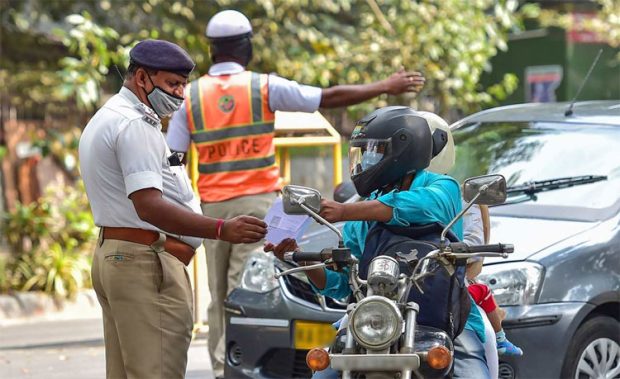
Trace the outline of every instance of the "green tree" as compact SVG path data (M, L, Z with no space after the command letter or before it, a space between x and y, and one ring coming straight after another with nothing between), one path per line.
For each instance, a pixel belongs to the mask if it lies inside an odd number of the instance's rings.
M62 90L59 95L74 94L82 106L97 97L97 87L104 85L110 63L125 60L127 48L136 40L146 38L164 38L177 42L188 49L198 63L197 74L206 72L209 62L207 41L203 34L207 19L220 9L239 9L251 18L255 31L255 59L252 64L253 69L269 72L274 71L283 76L309 84L327 86L342 83L361 83L383 78L401 66L422 71L429 81L422 95L424 107L433 106L444 115L455 108L468 112L489 104L513 90L517 84L514 76L507 75L502 82L489 88L481 88L478 82L481 72L490 69L488 61L500 49L505 49L507 33L519 27L522 14L532 6L517 10L517 0L426 0L414 2L395 0L350 0L310 2L303 0L212 1L182 0L173 1L155 0L132 1L106 0L88 2L68 1L19 1L10 0L14 7L9 13L13 29L24 31L26 25L31 29L42 30L41 24L52 23L66 31L63 37L56 40L69 47L70 58L60 59L61 76L53 78ZM406 97L395 100L400 103L412 101ZM79 10L81 16L65 17ZM113 77L112 82L118 85L118 80Z

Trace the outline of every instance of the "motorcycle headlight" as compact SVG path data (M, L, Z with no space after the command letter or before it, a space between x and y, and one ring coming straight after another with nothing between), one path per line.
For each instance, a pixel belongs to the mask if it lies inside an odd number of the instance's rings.
M278 287L278 281L274 278L275 270L274 262L275 258L272 254L267 254L261 251L257 251L252 253L251 253L246 262L240 280L240 288L253 292L262 293L268 292Z
M403 321L400 311L394 303L385 298L378 296L370 296L360 301L352 312L349 330L357 342L364 347L371 350L381 350L388 347L399 338L402 332Z
M529 262L512 262L508 263L484 266L482 271L477 280L487 285L492 291L498 305L502 306L517 305L525 305L534 303L543 277L543 267L537 263Z

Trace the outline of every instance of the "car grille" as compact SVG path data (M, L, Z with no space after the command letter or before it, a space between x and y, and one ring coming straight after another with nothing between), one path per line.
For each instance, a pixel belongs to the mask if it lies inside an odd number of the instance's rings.
M286 284L287 288L291 294L305 301L309 302L313 304L320 305L318 297L319 296L309 284L291 275L285 275L283 277Z
M325 300L325 307L332 309L346 309L346 305L339 304L329 297L325 297L315 292L311 285L296 277L291 275L287 275L282 277L287 288L291 295L310 303L321 307L321 300Z
M307 350L279 349L271 349L266 355L265 360L262 366L262 374L267 377L274 378L312 378L312 373L306 364L306 358Z

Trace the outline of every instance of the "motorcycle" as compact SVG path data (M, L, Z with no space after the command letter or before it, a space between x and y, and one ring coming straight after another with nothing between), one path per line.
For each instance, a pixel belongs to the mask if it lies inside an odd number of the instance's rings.
M307 214L336 233L339 238L338 247L324 249L319 252L286 252L283 259L293 264L301 262L320 262L311 265L295 267L275 274L277 277L324 267L335 271L348 272L348 279L354 300L347 308L347 312L334 342L329 349L316 348L309 351L305 360L312 371L321 371L329 367L340 372L343 379L349 379L363 375L367 378L397 378L401 379L443 377L449 374L453 365L454 349L451 337L442 330L417 324L417 316L420 310L418 303L408 300L413 285L423 294L421 283L440 266L453 273L458 259L461 263L469 257L506 257L515 250L511 244L498 244L470 246L462 242L450 242L446 237L449 230L473 204L497 205L506 200L506 182L502 175L488 175L468 179L464 183L463 197L468 203L463 209L442 231L437 249L418 259L415 251L405 254L399 253L394 257L379 254L370 263L366 280L359 278L358 260L344 244L340 230L319 215L321 196L319 192L311 188L289 185L283 188L283 205L285 213L291 215ZM399 263L412 268L410 276L400 272Z

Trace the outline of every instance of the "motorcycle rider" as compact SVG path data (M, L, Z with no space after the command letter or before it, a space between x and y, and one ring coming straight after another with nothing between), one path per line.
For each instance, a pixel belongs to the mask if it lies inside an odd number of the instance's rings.
M349 156L352 180L360 196L368 197L366 201L344 204L326 200L321 203L321 216L330 222L346 221L343 230L344 243L360 261L368 231L372 223L379 222L399 226L423 225L433 223L447 224L461 211L461 197L459 184L451 177L430 172L425 170L429 165L434 152L436 156L447 142L445 134L443 144L432 136L442 136L436 130L440 128L436 115L430 116L407 107L391 106L374 111L358 122L352 135ZM483 318L473 303L463 331L455 341L455 377L472 378L486 378L490 376L486 363L483 344L485 340ZM347 275L329 270L318 269L305 272L311 282L321 294L334 298L343 298L350 294ZM265 251L272 251L281 260L285 252L298 249L296 241L287 238L275 246L269 243L265 244ZM462 221L458 220L451 229L458 238L463 239ZM322 377L331 377L336 373L329 369L315 375ZM433 152L433 144L440 147Z

